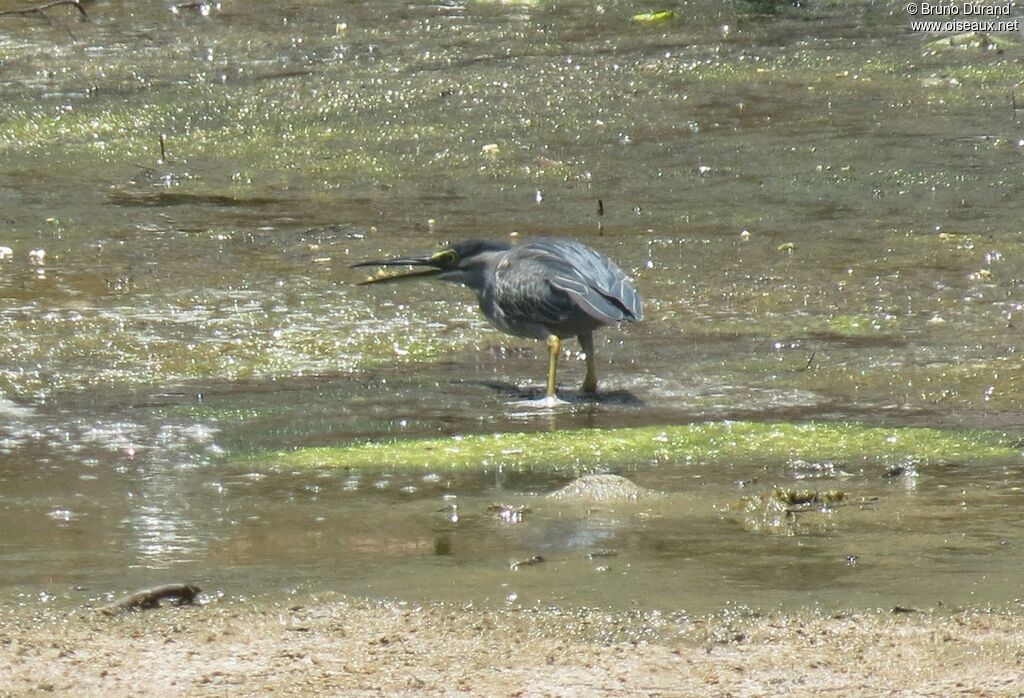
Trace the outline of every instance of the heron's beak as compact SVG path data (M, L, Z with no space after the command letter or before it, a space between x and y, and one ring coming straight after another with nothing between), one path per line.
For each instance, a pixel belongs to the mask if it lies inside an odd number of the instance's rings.
M406 280L436 276L442 272L443 268L436 259L436 255L422 257L395 258L382 260L366 261L351 265L352 268L374 266L378 267L401 266L429 266L429 269L400 273L389 273L381 268L376 275L358 283L358 285L366 285L382 283L389 283Z

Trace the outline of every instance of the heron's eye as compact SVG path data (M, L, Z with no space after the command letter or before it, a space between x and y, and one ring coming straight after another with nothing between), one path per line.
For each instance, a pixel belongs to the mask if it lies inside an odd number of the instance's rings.
M444 267L449 267L456 266L459 260L459 256L454 250L448 249L435 253L432 257L432 261Z

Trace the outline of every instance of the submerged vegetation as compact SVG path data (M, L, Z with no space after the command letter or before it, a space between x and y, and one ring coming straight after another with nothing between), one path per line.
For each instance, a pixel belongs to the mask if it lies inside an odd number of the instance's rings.
M688 90L695 82L726 83L734 90L769 82L779 89L810 90L819 95L876 94L883 89L911 100L930 100L933 74L954 75L981 93L944 89L943 101L1004 100L1017 87L1019 45L1006 38L985 35L975 41L998 46L1007 53L989 56L934 52L954 39L919 40L920 51L930 54L917 64L883 51L824 54L806 45L792 51L735 58L694 47L655 61L639 58L609 64L585 55L579 59L586 71L564 66L557 55L511 55L509 60L521 70L503 72L501 81L492 80L470 59L474 47L455 43L421 56L379 52L380 30L369 22L325 23L301 28L309 36L303 44L276 47L250 44L234 25L220 17L193 44L174 35L175 25L146 51L123 52L116 44L76 62L73 77L65 66L38 75L43 88L73 78L83 91L79 99L49 98L30 104L12 100L0 106L0 153L37 155L109 169L155 161L160 154L159 139L165 135L171 159L208 174L200 188L233 191L269 190L285 179L300 177L315 191L331 191L365 182L394 185L413 173L507 183L548 177L587 183L615 140L636 127L632 114L683 110ZM539 123L555 139L599 136L585 157L551 158L532 137ZM668 10L637 13L632 23L657 26L671 46L694 30ZM507 92L533 105L530 117L503 110L487 110L494 118L479 120L480 105L502 103ZM620 35L628 17L597 22L597 36L607 41ZM185 80L159 74L158 64L168 62L190 72ZM469 16L466 29L471 35L488 33ZM572 18L594 31L595 15ZM578 28L569 23L556 29L570 35ZM699 130L700 122L684 121L684 130ZM813 128L813 113L797 117ZM214 180L214 172L244 176ZM499 151L485 149L491 143L504 144ZM726 23L726 38L737 29ZM416 25L400 27L416 34Z
M479 342L468 322L439 338L438 325L416 317L476 317L423 305L426 293L401 297L417 308L380 308L384 296L358 297L346 291L348 255L381 250L396 236L453 236L591 232L593 199L606 197L605 241L650 300L652 321L665 333L718 339L744 336L795 348L801 356L758 355L699 370L740 385L794 365L811 369L769 379L788 388L879 399L894 386L874 384L873 364L892 361L891 352L841 352L856 341L897 344L904 335L925 336L921 362L931 384L960 369L937 362L966 320L991 329L1012 312L1013 277L979 259L984 211L1015 194L1018 145L1011 137L941 140L951 107L979 134L1004 132L975 120L998 113L1014 119L1021 47L1007 37L954 43L958 50L935 52L936 37L913 36L879 18L856 43L820 19L830 13L882 13L877 3L816 3L812 12L791 3L750 3L778 16L750 16L749 8L699 8L687 18L661 7L560 12L547 4L472 4L438 25L435 8L395 11L383 27L375 11L311 3L280 31L249 23L226 6L173 13L162 7L119 18L99 5L66 33L60 23L73 7L54 8L51 27L39 18L5 18L13 39L0 47L12 78L0 110L0 152L5 162L4 194L17 191L1 245L14 251L0 269L0 288L29 302L12 302L0 321L9 340L0 352L0 390L10 396L47 396L65 389L350 373L390 362L430 362ZM951 363L971 366L970 401L1018 408L1019 374L968 347ZM304 227L341 219L354 226L353 234L315 241L303 238ZM945 208L963 225L964 248L930 233L944 224ZM982 232L1000 235L1000 260L1019 255L1020 243L1006 225ZM874 242L845 248L850 225L853 220ZM909 121L931 148L884 135L902 132ZM41 162L57 196L37 203ZM771 35L797 29L799 39L781 51ZM48 251L47 265L19 263L35 248ZM907 292L908 284L939 288L935 293ZM915 390L905 388L898 402L915 402ZM1000 51L972 51L973 44L996 45ZM181 278L202 292L181 293ZM974 199L956 193L973 184Z

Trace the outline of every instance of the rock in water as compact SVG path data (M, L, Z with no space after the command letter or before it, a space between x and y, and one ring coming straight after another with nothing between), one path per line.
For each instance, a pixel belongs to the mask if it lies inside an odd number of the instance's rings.
M660 497L660 493L641 487L624 477L610 474L592 474L582 476L548 495L548 498L592 503L631 502Z

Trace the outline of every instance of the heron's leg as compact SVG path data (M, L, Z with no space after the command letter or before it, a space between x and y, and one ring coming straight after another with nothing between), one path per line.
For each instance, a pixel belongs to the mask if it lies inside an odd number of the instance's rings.
M586 363L586 375L581 390L586 393L597 393L597 381L594 352L593 332L587 333L578 335L578 339L585 355Z
M549 399L555 396L556 376L556 370L561 341L557 336L552 334L548 337L547 341L549 349L549 364L546 395Z

